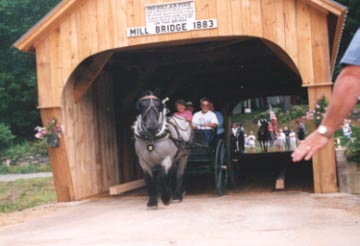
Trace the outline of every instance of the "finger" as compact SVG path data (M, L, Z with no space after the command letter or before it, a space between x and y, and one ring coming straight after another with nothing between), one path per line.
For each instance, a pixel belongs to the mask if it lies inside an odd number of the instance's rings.
M294 162L298 162L303 159L307 152L303 149L305 148L298 148L298 150L297 148L293 154L292 153L293 160Z
M304 159L307 161L309 161L312 157L316 151L316 148L311 148L310 150L306 155Z

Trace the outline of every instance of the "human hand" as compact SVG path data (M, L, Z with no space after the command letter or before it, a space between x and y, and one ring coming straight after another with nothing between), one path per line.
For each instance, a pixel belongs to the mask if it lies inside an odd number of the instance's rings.
M314 153L325 146L329 141L329 139L316 131L314 131L304 140L300 142L300 144L292 154L292 158L293 162L298 162L304 159L309 161L314 154Z

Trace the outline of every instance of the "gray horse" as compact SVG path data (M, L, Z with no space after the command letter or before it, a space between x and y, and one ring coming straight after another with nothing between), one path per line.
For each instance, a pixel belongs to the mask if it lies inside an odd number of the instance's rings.
M168 119L166 116L166 109L163 102L151 92L149 92L144 96L137 100L137 108L140 113L134 125L135 149L141 166L144 172L144 177L149 198L147 205L150 208L156 208L158 194L160 189L162 201L164 205L169 205L172 196L174 201L182 201L182 186L183 176L189 154L189 150L185 149L185 142L190 140L191 134L191 129L190 125L185 119L174 116Z

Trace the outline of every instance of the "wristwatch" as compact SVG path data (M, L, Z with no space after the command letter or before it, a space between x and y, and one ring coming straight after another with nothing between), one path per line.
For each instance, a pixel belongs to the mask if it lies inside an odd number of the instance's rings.
M317 129L318 133L323 136L327 138L331 138L332 136L333 135L329 133L327 127L323 125L320 125Z

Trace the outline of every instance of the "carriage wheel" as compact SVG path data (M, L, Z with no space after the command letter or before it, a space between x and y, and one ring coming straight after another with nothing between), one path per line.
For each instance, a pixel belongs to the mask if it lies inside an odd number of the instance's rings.
M218 141L216 149L214 167L215 179L217 194L221 196L222 195L224 194L224 189L226 185L228 177L229 161L227 157L227 153L226 153L224 141L222 139Z
M236 188L238 183L238 179L237 176L238 172L237 171L237 167L238 163L234 163L232 159L231 160L230 148L226 148L227 160L229 160L228 164L229 168L228 169L228 173L230 184L232 188Z

